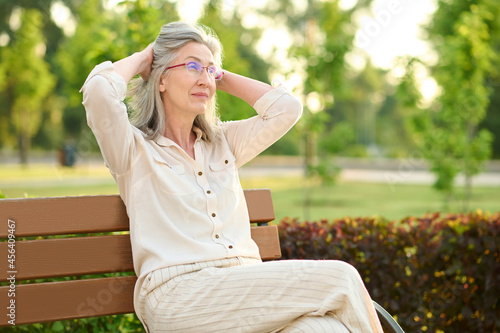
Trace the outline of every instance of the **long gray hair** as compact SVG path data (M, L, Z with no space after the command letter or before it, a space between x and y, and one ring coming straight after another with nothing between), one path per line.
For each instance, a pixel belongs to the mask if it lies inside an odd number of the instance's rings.
M207 46L211 52L216 66L221 67L222 59L222 46L216 34L208 27L201 25L193 25L182 22L173 22L163 26L153 45L154 57L150 76L146 82L140 77L132 80L129 86L127 94L130 98L128 104L131 109L131 123L142 131L148 139L155 140L165 133L165 112L159 89L159 84L161 76L177 57L179 49L190 42L197 42ZM211 142L215 142L220 138L219 121L215 94L210 102L206 111L195 118L194 125L202 130L202 139Z

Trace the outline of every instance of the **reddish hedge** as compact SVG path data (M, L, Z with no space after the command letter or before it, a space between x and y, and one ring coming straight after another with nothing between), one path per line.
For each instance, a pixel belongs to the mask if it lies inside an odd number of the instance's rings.
M430 332L498 332L500 327L500 213L486 214L479 212L468 214L449 214L443 217L438 213L420 218L411 217L398 221L389 221L382 218L345 218L329 222L325 220L318 223L300 222L286 218L281 221L279 228L283 259L339 259L350 263L356 267L362 276L372 297L390 312L407 332L425 331Z

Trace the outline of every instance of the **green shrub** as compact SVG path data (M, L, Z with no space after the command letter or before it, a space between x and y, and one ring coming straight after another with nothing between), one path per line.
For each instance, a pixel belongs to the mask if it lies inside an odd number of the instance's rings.
M425 331L430 332L498 332L500 324L500 213L484 214L479 211L475 213L442 215L438 213L419 218L411 217L398 221L389 221L382 218L345 218L329 222L325 220L318 223L300 222L286 218L279 224L280 240L284 259L336 259L348 262L358 269L372 297L390 312L407 332Z
M110 332L135 333L144 332L143 326L135 314L125 314L123 315L119 315L68 320L43 323L39 323L28 325L21 325L9 327L10 332L50 333L57 332L88 333L105 333Z

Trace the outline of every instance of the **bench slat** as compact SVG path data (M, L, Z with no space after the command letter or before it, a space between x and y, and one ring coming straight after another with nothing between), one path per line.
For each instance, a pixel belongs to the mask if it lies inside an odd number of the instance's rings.
M128 313L134 312L133 305L133 292L136 276L119 277L44 283L20 285L16 285L15 310L15 325L61 320ZM8 306L10 298L7 297L8 287L0 287L0 306L5 312L0 318L0 326L7 326L10 318L4 314L9 312Z
M40 236L108 232L129 230L129 222L125 207L119 195L104 195L102 196L87 196L40 198L6 199L0 199L0 221L12 220L16 222L15 237ZM250 217L250 222L268 222L275 219L270 189L256 189L254 190L244 190ZM8 228L0 228L0 238L6 238L8 234Z
M250 220L253 223L261 223L273 221L275 218L274 209L272 201L271 191L268 189L246 189L244 193L248 208Z
M10 219L16 222L15 234L17 237L59 235L68 234L109 232L118 231L125 231L129 229L129 223L124 204L118 195L111 195L107 196L54 197L46 198L4 199L0 200L0 221L6 221ZM8 228L0 228L0 237L7 237Z
M83 275L133 271L133 264L130 237L127 233L126 235L114 235L64 238L22 241L16 242L16 280L21 280ZM252 237L259 247L260 254L263 260L278 259L281 255L278 237L278 231L276 226L251 227ZM0 260L0 281L7 281L9 268L7 260ZM0 245L0 253L8 253L8 243L3 241Z
M251 227L251 237L258 245L261 257L264 260L273 260L281 258L281 251L279 239L278 228L274 225L269 226Z
M117 235L86 237L66 238L24 241L16 241L16 279L20 280L83 275L116 272L124 272L133 271L133 266L130 236L126 235ZM4 262L0 261L0 281L6 281L8 263L5 259ZM3 241L0 245L0 253L7 253L7 243Z
M19 237L28 237L125 231L129 231L129 223L124 204L118 195L105 196L63 197L52 198L0 199L0 220L5 222L9 219L15 221L16 279L15 297L16 307L16 325L41 322L127 313L133 312L133 292L136 276L128 276L104 278L95 278L57 282L18 284L21 280L56 277L88 275L104 273L132 271L133 267L129 234L29 240L20 240ZM260 223L272 221L275 217L270 190L266 189L244 190L251 223ZM276 259L281 256L277 226L260 226L251 228L252 237L259 247L262 260ZM8 296L9 286L2 286L0 290L0 307L8 310L9 302L14 297ZM7 261L0 261L0 281L7 281L8 276ZM0 326L8 326L9 317L0 315ZM6 239L8 235L8 228L0 228L0 239ZM0 253L7 253L8 243L4 241L0 243Z

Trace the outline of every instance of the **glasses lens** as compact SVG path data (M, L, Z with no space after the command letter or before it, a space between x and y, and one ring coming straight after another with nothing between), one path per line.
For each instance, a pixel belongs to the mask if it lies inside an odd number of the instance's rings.
M222 78L222 70L214 66L210 66L207 70L208 70L211 77L218 81L219 80Z
M186 68L189 74L190 73L192 75L198 75L202 73L203 68L201 64L195 61L191 61L187 63L186 64Z
M219 72L218 68L214 66L211 66L207 68L207 70L211 77L215 79L219 76Z
M190 75L195 76L202 74L204 68L206 68L208 73L210 77L214 78L216 80L220 80L222 76L222 74L221 76L222 70L214 66L203 67L202 64L196 61L190 61L185 64L187 70Z
M212 77L216 77L217 72L217 68L214 66L210 66L208 69L209 72Z

